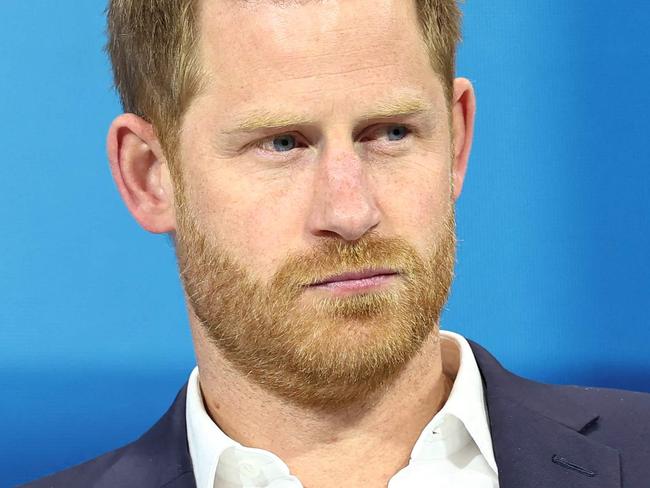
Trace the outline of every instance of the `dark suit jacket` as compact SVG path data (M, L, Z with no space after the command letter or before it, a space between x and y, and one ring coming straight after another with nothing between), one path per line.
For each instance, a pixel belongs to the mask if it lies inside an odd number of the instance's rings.
M529 381L507 371L484 349L470 341L484 382L494 451L499 471L499 488L650 488L650 395L618 390L548 385ZM195 482L187 442L185 413L186 387L183 387L169 410L152 428L136 441L93 460L24 486L32 488L195 488Z

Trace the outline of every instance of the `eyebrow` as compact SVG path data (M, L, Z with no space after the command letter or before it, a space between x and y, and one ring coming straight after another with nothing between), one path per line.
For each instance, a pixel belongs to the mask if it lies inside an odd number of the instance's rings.
M269 129L274 129L292 126L305 125L310 125L312 122L310 118L302 115L294 114L279 113L263 110L256 110L250 112L239 120L234 127L223 131L227 134L230 134L242 132L246 133Z
M224 133L229 135L237 133L248 133L266 130L280 129L294 126L309 125L316 125L313 119L307 115L276 112L265 110L253 110L238 119L233 128L225 129ZM382 102L360 116L358 120L363 121L418 115L426 112L430 112L434 109L429 102L420 97L406 97Z
M432 110L431 104L422 98L417 97L413 98L402 98L381 103L377 107L361 116L360 120L369 120L404 116L417 115Z

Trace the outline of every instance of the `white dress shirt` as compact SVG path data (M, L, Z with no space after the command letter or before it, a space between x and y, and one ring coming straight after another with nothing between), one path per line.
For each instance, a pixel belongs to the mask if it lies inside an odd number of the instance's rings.
M453 332L440 331L443 367L455 380L447 401L423 430L412 450L409 464L394 475L389 482L388 488L414 488L434 486L442 488L498 488L498 472L493 452L482 381L472 350L465 338ZM212 420L205 409L199 384L198 366L191 373L187 390L186 418L189 449L198 488L303 488L300 480L290 473L288 466L271 451L243 446L226 435Z

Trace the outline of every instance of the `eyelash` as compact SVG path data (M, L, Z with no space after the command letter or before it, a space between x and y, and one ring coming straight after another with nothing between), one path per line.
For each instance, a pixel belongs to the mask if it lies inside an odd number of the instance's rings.
M399 127L403 127L405 130L405 134L403 138L397 141L389 141L393 143L397 143L401 142L407 138L415 133L415 128L407 124L382 124L375 127L374 131L382 130L386 130L385 136L388 136L388 129ZM362 131L361 135L362 134L368 131Z
M272 135L260 140L253 144L254 147L261 150L264 150L263 145L270 144L277 138L289 135L296 137L298 147L295 149L300 149L308 146L309 144L303 142L304 138L297 133L289 132ZM403 127L405 130L404 138L396 141L388 141L391 143L400 143L417 132L415 128L408 124L383 124L376 127L375 130L387 130L392 127ZM280 153L277 151L267 151L278 154ZM355 140L359 140L359 136L355 136ZM367 129L360 133L362 134L368 131ZM386 132L385 136L388 136L388 132Z
M297 133L291 132L284 132L275 134L256 141L248 145L254 149L263 150L265 145L272 145L273 141L277 138L284 136L295 136L298 146L297 148L303 148L308 146L308 144L303 142L304 138ZM267 149L266 151L273 153L279 153L276 151L271 151Z

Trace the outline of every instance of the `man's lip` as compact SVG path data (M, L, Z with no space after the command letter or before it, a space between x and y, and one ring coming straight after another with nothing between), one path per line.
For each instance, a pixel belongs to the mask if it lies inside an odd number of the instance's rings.
M371 270L367 270L359 272L353 272L345 273L329 277L322 281L316 282L311 284L311 286L321 285L334 282L355 280L374 277L374 276L385 275L390 275L397 274L397 271L390 269L375 269Z

